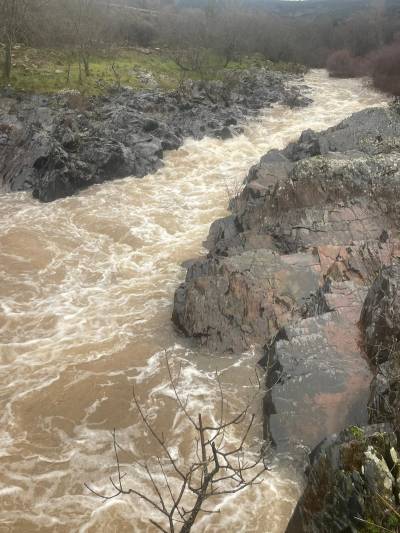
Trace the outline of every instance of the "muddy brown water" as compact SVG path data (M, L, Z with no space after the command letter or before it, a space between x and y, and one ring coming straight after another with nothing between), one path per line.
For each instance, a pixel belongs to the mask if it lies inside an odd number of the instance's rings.
M152 457L157 451L140 424L132 399L133 382L156 428L165 433L174 453L185 459L191 452L194 437L175 408L164 362L164 352L168 353L173 367L182 366L181 395L190 394L189 409L217 416L218 394L214 371L221 371L228 414L237 413L251 392L255 356L251 353L228 357L212 357L175 333L170 321L174 290L184 277L183 261L205 253L201 246L212 220L225 215L229 194L234 193L250 167L270 148L281 148L307 128L324 129L361 108L384 103L385 98L366 86L362 80L330 80L324 71L313 71L305 77L315 101L309 108L292 110L278 106L268 109L246 126L245 134L224 142L216 139L188 140L181 149L167 154L164 169L141 180L129 178L92 187L78 195L42 206L25 193L0 195L0 440L0 532L152 532L154 527L148 525L149 509L135 498L119 498L103 503L85 490L84 481L101 490L111 491L107 479L114 467L110 432L116 427L121 445L126 451L125 463L135 455ZM221 514L203 516L193 531L283 532L302 487L301 453L271 456L271 470L264 475L263 484L218 502ZM148 492L149 488L136 466L128 469L128 480ZM252 429L251 442L256 448L262 435L260 419ZM301 450L301 443L294 443L293 450Z

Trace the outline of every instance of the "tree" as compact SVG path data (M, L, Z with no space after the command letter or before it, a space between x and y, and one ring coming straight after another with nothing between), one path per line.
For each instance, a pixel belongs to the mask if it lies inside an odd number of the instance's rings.
M103 494L86 484L91 493L105 500L109 500L124 495L133 495L144 501L160 515L163 521L159 522L153 519L149 520L157 529L165 533L189 533L200 513L215 513L219 510L203 508L206 502L219 496L236 493L260 482L260 477L266 469L264 454L259 452L254 459L246 459L246 441L254 422L255 414L249 414L251 402L239 413L227 422L224 417L225 403L219 375L216 374L220 399L219 422L206 422L200 412L195 419L187 408L189 398L182 399L178 392L180 372L177 378L173 377L170 363L166 355L166 363L170 381L177 406L194 432L194 448L190 463L185 465L183 458L176 458L164 438L152 424L148 415L139 402L135 388L133 388L133 400L145 429L150 435L160 452L152 461L137 461L136 465L145 473L151 488L149 492L127 486L120 458L121 448L117 441L115 429L113 433L113 444L116 462L116 476L109 478L113 490L112 494ZM235 445L229 445L228 433L234 428L241 428L241 435Z
M79 78L82 82L82 65L86 76L90 76L90 57L94 49L99 47L101 36L107 23L106 8L94 0L63 0L63 10L65 14L66 23L68 27L68 32L69 38L78 58L79 72Z
M32 9L35 0L0 0L0 34L4 44L3 74L6 80L10 80L12 68L12 49L16 42L18 37L23 31L26 21L28 10Z
M372 79L375 87L380 90L393 95L398 98L400 95L400 73L399 69L400 55L400 40L382 48L373 54L371 56L371 65Z

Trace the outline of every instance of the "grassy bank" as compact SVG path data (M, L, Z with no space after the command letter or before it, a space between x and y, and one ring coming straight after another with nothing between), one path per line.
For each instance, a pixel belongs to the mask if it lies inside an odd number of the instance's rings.
M102 94L115 85L129 86L136 89L151 87L157 85L166 89L173 89L177 87L184 76L193 79L200 79L200 74L194 71L184 73L167 52L160 49L121 48L100 52L90 58L90 75L86 76L82 66L81 75L77 58L61 51L52 49L36 49L19 46L13 50L13 69L10 84L14 89L27 92L53 94L66 89L77 90L86 95ZM282 63L277 64L266 60L260 56L244 57L237 61L231 63L224 69L214 67L209 69L206 74L207 79L218 79L223 77L225 71L255 67L267 67L271 69L292 72L301 72L301 66ZM8 85L5 79L0 77L0 87ZM213 63L218 66L218 57Z

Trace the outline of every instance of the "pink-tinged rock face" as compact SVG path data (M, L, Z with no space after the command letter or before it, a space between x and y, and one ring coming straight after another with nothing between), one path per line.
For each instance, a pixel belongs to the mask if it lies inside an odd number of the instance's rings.
M241 352L253 344L262 344L273 337L287 322L301 316L311 295L318 292L320 282L319 265L312 253L296 254L292 256L282 256L267 250L248 251L238 256L206 261L198 273L193 268L188 275L189 279L181 290L183 294L178 291L175 302L174 321L189 335L200 338L210 349L221 351Z
M279 361L280 371L275 378L277 382L266 395L264 402L266 412L271 414L265 419L265 438L272 437L273 441L281 448L300 442L312 448L327 435L339 431L351 423L366 423L368 419L367 405L372 374L367 360L364 355L360 331L357 324L360 314L364 290L349 282L337 284L333 291L338 309L320 316L305 319L284 328L285 340L278 340L271 349L272 357Z

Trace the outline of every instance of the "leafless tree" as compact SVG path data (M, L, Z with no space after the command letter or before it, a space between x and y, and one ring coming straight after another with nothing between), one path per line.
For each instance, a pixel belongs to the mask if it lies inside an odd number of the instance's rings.
M32 4L34 4L34 0L0 0L0 34L4 44L4 52L3 73L6 80L10 80L12 68L12 49L16 42L18 37L21 33L26 22L27 11L32 8Z
M178 387L181 371L175 379L167 355L166 364L177 407L191 426L195 435L193 456L189 464L185 465L183 460L175 457L163 434L159 433L139 401L135 388L133 390L133 400L143 425L159 448L160 454L155 457L151 465L148 461L135 463L145 475L151 487L148 493L135 487L129 487L125 480L126 474L123 470L120 459L121 448L117 441L115 429L113 433L113 444L116 462L116 475L109 478L113 490L112 494L104 494L86 485L91 493L105 500L109 500L124 495L133 495L144 501L161 515L161 522L150 519L151 524L164 533L189 533L200 513L219 513L214 509L205 509L206 502L220 496L237 493L253 485L260 483L260 477L267 468L264 454L260 452L250 460L246 458L246 443L256 415L250 413L251 400L242 411L229 420L225 420L225 400L218 372L216 376L220 399L219 415L217 423L207 423L200 412L195 418L188 408L189 397L183 399L178 392ZM240 428L241 436L235 445L229 445L226 433L235 428Z
M90 57L94 50L99 50L101 47L102 37L107 21L107 7L106 2L100 5L96 0L61 0L62 13L64 14L68 37L75 52L78 59L79 71L79 78L82 82L82 67L86 76L90 76Z

